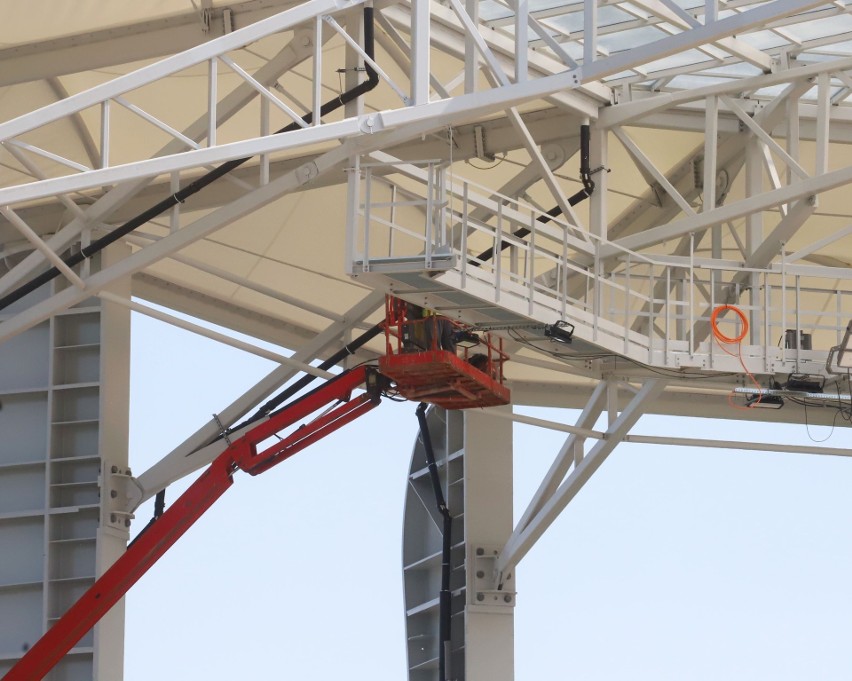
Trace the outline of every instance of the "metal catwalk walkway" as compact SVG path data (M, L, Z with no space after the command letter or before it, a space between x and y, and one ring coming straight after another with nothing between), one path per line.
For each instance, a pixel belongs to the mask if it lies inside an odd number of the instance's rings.
M376 162L361 162L358 173L357 205L350 205L349 244L351 274L373 286L415 300L450 317L491 329L533 329L562 320L575 327L570 351L578 353L615 353L652 367L761 374L824 371L828 349L838 344L840 331L852 315L852 281L838 275L838 269L784 261L762 268L748 267L742 262L696 256L696 243L684 256L639 254L582 229L572 222L468 181L453 181L437 163L406 164L375 153ZM735 311L717 315L717 330L730 339L746 334L741 345L723 347L713 339L711 316L720 305L736 305L750 326L746 330Z

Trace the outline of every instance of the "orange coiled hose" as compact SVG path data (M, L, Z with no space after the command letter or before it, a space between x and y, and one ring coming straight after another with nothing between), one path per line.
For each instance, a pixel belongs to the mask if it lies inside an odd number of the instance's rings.
M758 390L756 402L749 407L743 407L735 404L732 400L733 392L728 396L728 402L731 407L739 409L745 409L752 408L762 400L760 384L746 366L742 357L742 343L749 331L749 326L747 318L743 311L732 305L725 304L717 307L713 310L710 320L713 335L722 350L732 356L738 357L743 370ZM728 336L721 331L718 326L718 316L729 309L739 318L742 327L740 333L734 337ZM725 345L737 344L737 354L731 352Z
M717 341L721 344L727 344L740 343L748 333L749 327L748 321L744 313L738 308L734 306L725 304L717 307L712 313L711 318L711 326L713 334ZM737 315L741 322L742 326L742 331L737 337L730 337L722 333L718 327L717 322L719 314L727 310L731 310Z

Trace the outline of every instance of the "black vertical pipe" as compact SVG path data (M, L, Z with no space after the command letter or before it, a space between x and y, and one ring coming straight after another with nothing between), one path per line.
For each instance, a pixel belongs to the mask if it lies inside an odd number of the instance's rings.
M582 124L580 130L581 154L580 177L583 184L584 190L589 197L594 192L595 184L591 177L590 154L590 126L587 124Z
M451 675L451 621L452 617L450 583L451 571L452 517L446 504L441 486L425 412L428 405L422 402L418 405L416 412L418 420L430 477L438 509L443 519L442 546L441 584L439 598L439 681L450 681Z

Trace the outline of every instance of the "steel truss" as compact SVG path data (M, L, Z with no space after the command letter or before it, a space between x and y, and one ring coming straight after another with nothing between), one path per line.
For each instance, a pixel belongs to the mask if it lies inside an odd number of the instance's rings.
M179 173L214 163L261 152L260 183L268 181L268 154L323 141L358 138L357 148L388 146L388 135L400 136L400 127L406 123L409 137L415 124L422 134L437 128L432 110L441 109L441 126L451 124L458 117L480 114L537 96L555 95L566 75L574 88L595 92L583 83L595 83L608 73L624 67L625 54L602 56L590 40L582 69L574 63L562 74L554 72L556 64L535 64L537 78L514 76L517 82L511 83L496 54L507 56L507 44L474 36L472 47L458 41L468 49L459 53L471 57L471 49L483 64L494 86L491 90L453 97L448 105L402 94L402 103L413 105L336 123L321 123L318 115L319 87L313 88L314 123L290 134L217 145L217 129L249 94L260 94L267 110L270 104L284 112L292 120L302 119L263 82L271 77L255 78L236 64L227 52L310 20L314 22L314 41L304 32L290 42L306 47L298 59L311 58L315 75L321 74L322 62L323 26L329 26L353 45L357 44L327 12L336 6L317 2L304 5L197 48L53 105L0 126L3 145L34 173L39 172L31 156L47 157L63 166L69 165L59 154L18 140L19 136L96 106L102 111L99 135L101 142L100 168L90 170L75 162L69 163L75 174L44 179L0 190L4 216L52 263L59 263L59 253L67 245L67 238L54 241L53 245L43 242L14 210L15 203L42 199L57 193L81 221L101 218L96 203L87 219L71 199L72 193L131 178L151 178L164 172L171 173L173 186L179 186ZM660 204L670 203L685 217L637 234L619 236L610 230L611 243L601 242L592 270L617 278L619 267L610 263L622 260L626 252L640 252L666 240L699 234L708 227L756 215L758 211L779 207L786 219L746 261L746 267L758 271L768 267L778 243L787 243L812 212L813 195L847 183L850 178L846 169L826 173L827 153L820 153L813 175L806 173L800 164L771 137L772 125L782 111L793 111L810 77L820 79L815 125L818 149L826 149L832 134L827 111L832 79L845 79L846 59L837 61L781 70L773 63L774 73L702 89L619 104L601 110L599 125L601 131L609 131L627 150L642 175L648 179ZM715 197L704 195L700 215L691 205L692 198L681 193L634 141L624 126L640 124L655 112L687 107L697 101L706 107L705 129L719 129L720 110L733 115L758 141L773 188L725 206L716 206ZM136 91L180 71L206 62L210 74L206 113L186 135L124 99L127 92ZM152 158L110 167L108 156L110 134L109 103L127 106L146 121L175 138L173 143ZM647 62L703 41L706 32L735 25L738 35L761 22L770 22L793 8L774 3L769 6L698 26L682 17L684 31L629 53L636 63ZM565 196L516 110L508 106L509 118L563 213L572 217L575 226L600 232L600 227L585 228L566 201ZM224 104L222 116L217 104L216 72L222 63L242 78L242 100L234 97ZM739 105L728 93L742 93L738 101L750 102L768 87L781 83L789 84L784 96L790 103L783 109L776 101L752 121L753 105ZM724 140L718 146L707 143L703 160L703 185L712 193L720 161L739 166L740 159L719 158L716 150L724 148ZM317 164L308 163L291 172L291 180L282 183L275 196L291 191L322 175ZM479 35L474 22L459 4L452 7L461 36ZM255 209L273 197L273 192L254 192L245 195L242 211ZM169 236L156 244L161 254L145 262L152 262L198 238L187 235L172 247L166 245ZM29 264L0 281L5 288L15 284L33 265L38 256L31 256ZM791 117L787 132L788 146L796 148L802 124ZM576 100L559 102L583 116L595 110L590 101L580 105ZM63 273L77 289L91 286L65 267ZM787 182L782 187L775 156L787 165ZM385 24L400 23L400 8L391 8ZM173 232L181 224L180 206L170 216ZM438 26L445 29L452 17L437 10ZM723 40L731 52L741 54L748 51L735 40L733 45ZM517 62L524 30L516 38L512 62ZM576 262L582 267L590 267L592 258L588 252ZM669 20L674 9L664 7L655 10ZM399 94L403 92L383 71L379 72ZM420 65L415 56L412 61L415 82ZM7 324L3 336L17 333L13 325ZM797 200L801 203L787 217L788 206ZM124 187L126 195L115 198L126 201L134 191ZM807 10L811 4L794 3L797 10ZM742 287L745 282L726 282L726 287ZM173 154L175 146L184 146L185 152ZM207 139L206 148L202 149L196 139ZM72 225L65 235L73 234L80 225ZM349 157L342 152L331 157L340 160ZM655 314L646 311L646 327ZM699 325L702 315L689 312ZM331 162L321 164L324 171L334 166ZM737 294L724 293L725 303ZM689 352L693 355L697 342L693 339ZM644 307L653 309L657 304L649 301ZM796 263L785 263L785 273ZM831 274L808 270L806 274ZM54 310L68 304L61 301ZM430 25L421 30L429 34ZM232 221L234 213L224 218ZM593 16L592 7L586 14Z
M213 38L86 91L68 94L55 72L33 64L32 77L53 77L51 89L62 100L0 124L0 147L14 178L0 189L0 253L11 258L0 282L2 296L53 264L64 278L48 295L0 311L0 343L95 295L211 337L211 332L107 291L114 283L133 279L134 289L180 306L206 309L231 303L168 280L151 268L167 260L320 318L323 327L268 315L253 325L297 348L290 359L241 344L282 364L125 489L128 513L164 487L215 459L226 446L218 436L290 379L317 357L346 338L380 307L384 290L393 290L472 324L503 321L516 363L567 381L558 391L517 376L517 401L557 403L567 395L583 410L573 425L551 424L515 413L501 416L570 433L512 535L501 538L491 586L497 594L519 562L621 441L696 444L681 438L630 434L642 414L694 412L755 374L762 382L793 372L824 374L826 357L852 313L852 263L847 256L852 217L841 196L852 180L852 166L842 145L852 142L852 56L837 47L852 35L845 6L802 0L698 4L687 10L671 0L642 0L623 5L586 0L538 10L511 0L485 8L470 0L438 4L420 0L376 7L378 57L362 48L361 0L310 0L281 11L236 6L256 22ZM185 252L226 226L291 193L348 182L347 267L373 289L347 310L310 302ZM216 195L191 199L125 239L133 253L97 268L65 265L66 253L108 232L144 206L150 196L173 194L211 166L252 156ZM737 355L725 353L711 338L710 314L721 304L740 306L752 326ZM584 205L571 205L572 184L564 169L580 148L579 125L590 125L595 190ZM321 117L322 101L361 80L365 63L378 73L381 87L337 115ZM178 117L155 106L160 91L175 75L203 74L207 87L186 94ZM575 345L556 349L528 327L560 319L575 324ZM463 178L465 160L518 163L518 173ZM813 349L776 344L787 332L813 337ZM70 149L56 130L70 126L80 134L80 149ZM835 21L834 31L797 35L809 22ZM135 59L156 56L142 39L132 39ZM73 64L105 65L89 47ZM850 456L849 450L812 447L806 453ZM234 326L248 325L248 314L233 304ZM760 450L755 443L721 442L717 445ZM677 139L676 150L660 148L666 133ZM342 75L333 50L347 51ZM292 132L270 134L279 124L295 124ZM790 409L781 420L801 421L801 412ZM131 137L142 140L130 150L121 143Z

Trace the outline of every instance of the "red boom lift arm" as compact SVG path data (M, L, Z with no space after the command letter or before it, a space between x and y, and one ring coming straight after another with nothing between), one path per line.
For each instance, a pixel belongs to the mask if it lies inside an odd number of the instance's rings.
M373 368L362 366L343 373L277 412L233 442L213 461L207 469L122 555L6 674L3 681L36 681L42 679L59 661L127 592L148 570L207 510L233 484L233 475L238 469L256 476L371 410L380 403L384 378ZM311 422L303 425L284 438L259 451L257 447L281 431L329 404L343 401ZM367 392L350 400L351 391L365 384Z

